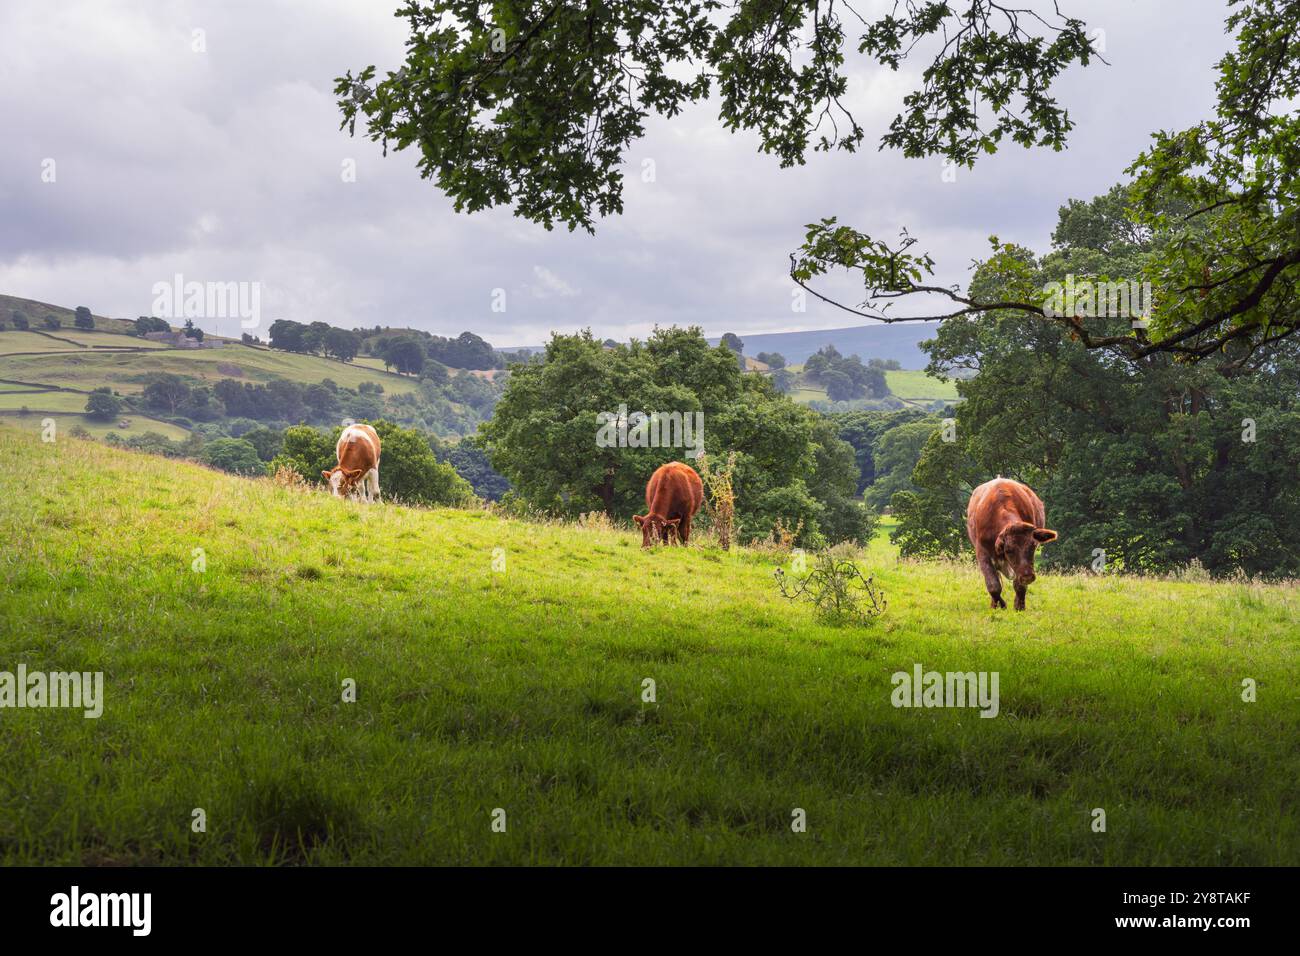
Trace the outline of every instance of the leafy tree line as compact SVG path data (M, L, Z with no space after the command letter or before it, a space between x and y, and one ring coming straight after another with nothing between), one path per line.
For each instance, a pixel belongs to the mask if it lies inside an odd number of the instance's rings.
M271 323L268 333L270 347L291 352L321 355L349 363L360 353L363 338L359 333L331 326L323 322L314 322L306 324L280 318Z
M363 381L354 391L327 379L311 385L278 378L263 384L225 378L212 385L191 382L173 373L150 374L139 399L140 408L185 425L243 419L285 425L298 422L333 424L344 418L367 420L389 417L436 434L469 434L489 415L500 393L501 384L460 371L453 377L442 367L426 369L415 392L385 396L382 384ZM111 417L106 399L94 399L97 415ZM118 410L125 406L119 397Z
M824 386L831 401L848 401L860 398L884 398L890 394L884 372L885 366L874 359L870 365L865 365L857 355L843 357L833 345L826 345L811 356L804 364L804 373L813 381Z
M270 348L299 353L322 355L350 363L358 354L374 355L384 361L387 368L394 369L400 374L419 375L427 365L461 369L482 370L504 368L507 361L479 336L467 331L452 339L415 329L397 330L377 326L373 329L344 330L321 322L303 323L281 319L272 322L268 330Z
M671 460L691 460L685 447L628 447L632 442L598 444L599 413L677 413L692 421L695 412L703 413L705 453L720 465L732 451L736 454L734 482L741 541L766 538L779 522L787 529L801 528L802 543L869 539L875 516L853 500L858 479L853 448L839 439L833 423L778 394L763 376L743 374L728 346L709 347L699 328L658 329L649 339L607 347L588 333L553 336L539 362L515 367L491 419L482 426L475 442L487 451L492 466L511 482L519 499L532 508L568 516L599 509L621 520L644 508L644 484L657 466Z
M336 465L336 443L343 426L321 429L306 425L295 425L279 431L261 425L240 432L239 436L192 434L176 442L154 432L126 438L110 433L105 440L110 444L161 455L192 460L235 474L248 477L273 475L282 467L292 468L311 485L323 485L322 472ZM447 446L419 431L381 420L372 423L381 438L381 489L386 498L428 506L458 506L470 502L476 493L474 486L458 473L453 462L460 461L490 492L500 496L502 479L487 467L482 452L469 447Z
M395 368L402 373L417 374L431 366L479 371L502 369L516 356L498 352L487 342L474 333L466 331L454 338L439 336L420 330L404 330L378 329L364 343L364 350L384 360L387 365Z

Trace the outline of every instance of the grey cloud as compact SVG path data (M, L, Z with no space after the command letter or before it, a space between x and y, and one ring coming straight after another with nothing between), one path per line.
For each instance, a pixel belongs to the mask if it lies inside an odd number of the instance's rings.
M1098 65L1066 77L1058 91L1079 124L1066 152L1028 151L1012 145L946 183L938 160L908 160L887 151L812 156L806 166L784 170L754 149L754 136L721 132L713 106L696 107L672 122L655 120L628 156L626 214L599 224L597 235L549 233L501 209L466 217L416 172L410 152L381 157L378 145L339 132L332 77L372 62L391 67L402 55L402 26L381 3L191 2L152 4L10 0L0 10L0 105L7 137L0 159L0 291L129 317L149 310L151 285L178 272L195 279L260 281L266 314L345 325L402 324L451 335L469 327L500 345L540 344L550 331L591 327L600 337L643 334L656 324L700 324L713 335L854 324L849 316L816 303L793 313L785 265L806 224L828 214L884 237L906 226L938 260L940 282L962 282L971 259L986 254L988 234L1045 249L1060 204L1107 190L1158 128L1179 128L1205 115L1213 99L1213 63L1225 48L1222 5L1111 0L1062 4L1105 31L1109 67ZM852 99L873 138L879 136L908 78L872 72ZM851 302L861 295L850 280L838 277L826 287ZM40 182L40 162L50 156L58 162L58 183ZM195 28L205 30L207 53L189 49ZM492 311L493 290L507 290L507 312ZM342 163L356 162L357 182L343 183ZM640 181L645 159L654 160L655 182Z

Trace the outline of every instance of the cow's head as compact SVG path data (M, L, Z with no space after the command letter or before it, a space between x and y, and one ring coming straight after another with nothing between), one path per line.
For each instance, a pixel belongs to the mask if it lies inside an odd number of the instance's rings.
M998 563L1013 579L1016 587L1026 587L1036 579L1034 568L1035 547L1057 539L1056 531L1044 528L1036 528L1032 523L1023 521L1009 525L1000 532L995 541L995 557Z
M634 514L633 519L643 532L643 547L649 548L659 541L670 543L672 535L676 534L680 519L676 518L669 519L662 516L651 513L644 516Z
M332 495L336 497L346 497L355 486L363 473L363 469L357 468L346 469L338 465L332 469L321 473L329 485Z

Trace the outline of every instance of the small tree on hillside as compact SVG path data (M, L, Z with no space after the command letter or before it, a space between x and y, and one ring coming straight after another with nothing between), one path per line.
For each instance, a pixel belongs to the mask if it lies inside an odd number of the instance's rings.
M745 367L743 352L744 343L735 333L725 333L721 338L720 344L724 347L733 352L736 356L739 367L743 370Z
M177 376L166 373L160 373L143 389L143 400L148 407L165 410L172 414L190 398L190 388Z
M44 324L47 328L56 330L61 328L61 320L56 316L48 313L44 318Z
M426 360L426 351L420 339L412 335L399 335L384 340L379 347L379 355L385 363L386 367L394 367L399 373L418 374L422 369Z
M95 421L112 421L122 410L122 401L112 393L108 387L95 389L90 395L85 406L86 415Z
M267 468L261 460L254 445L245 439L227 438L223 437L211 441L204 447L203 456L205 462L212 466L232 473L244 475L264 474Z
M74 324L77 328L89 330L93 330L95 326L94 320L91 312L89 308L84 306L77 306L75 312Z
M325 354L346 363L352 361L359 352L361 340L357 333L343 329L331 327L324 334L322 344Z

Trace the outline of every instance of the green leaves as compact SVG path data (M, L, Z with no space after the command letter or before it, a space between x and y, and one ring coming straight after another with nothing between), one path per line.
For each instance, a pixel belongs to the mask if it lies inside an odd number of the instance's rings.
M595 218L621 212L625 155L652 112L670 118L717 92L720 122L730 130L756 130L761 151L777 155L783 167L803 162L808 150L857 149L866 134L842 101L849 89L844 48L850 39L835 7L808 0L629 0L429 0L409 0L396 14L410 24L404 65L378 80L374 65L335 80L343 127L354 135L359 120L366 136L396 150L417 147L419 170L452 198L459 212L509 204L517 215L546 226L593 231ZM978 152L993 152L1002 138L1060 148L1071 122L1048 93L1053 79L1074 61L1086 65L1094 53L1079 21L1058 16L1048 19L971 0L960 13L947 3L905 3L907 14L865 23L857 50L896 70L921 41L932 40L934 60L924 73L924 87L908 96L881 145L902 149L908 156L939 155L969 165Z
M571 516L599 509L624 520L644 508L645 483L658 465L675 459L691 462L684 442L671 447L641 447L639 443L607 441L598 436L609 415L634 415L703 415L705 453L717 460L736 452L735 485L742 538L766 538L778 518L790 529L800 522L809 541L820 533L835 540L869 538L872 517L851 500L857 480L852 448L838 439L827 421L776 393L762 376L742 374L733 353L724 346L710 347L698 328L657 329L648 340L606 348L588 333L552 336L543 362L516 366L492 419L482 425L477 443L490 454L493 467L510 479L522 500L533 509Z
M1074 62L1086 67L1097 54L1081 20L1063 17L1051 24L1031 10L1006 9L992 3L975 0L959 16L948 2L906 3L907 17L885 17L870 26L859 48L895 70L916 44L931 37L943 44L923 76L923 87L904 98L905 111L894 119L881 145L900 149L909 158L939 154L969 167L980 153L994 153L1005 136L1025 147L1041 145L1060 151L1073 124L1049 93L1052 81ZM1052 40L1036 34L1035 29L1046 31Z

